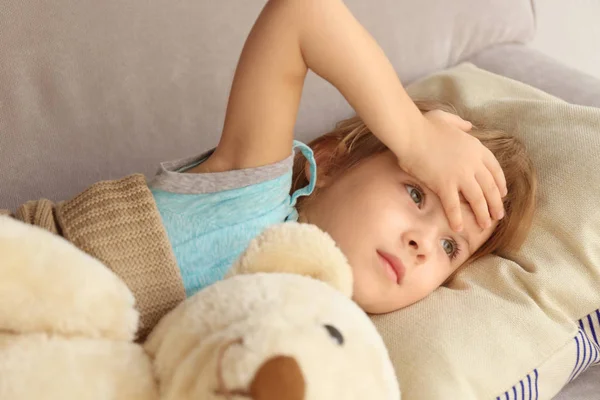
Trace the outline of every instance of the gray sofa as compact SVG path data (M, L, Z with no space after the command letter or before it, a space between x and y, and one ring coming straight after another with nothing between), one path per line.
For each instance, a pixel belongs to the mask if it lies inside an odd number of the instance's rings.
M193 0L144 2L136 0L57 0L50 2L27 0L4 0L0 9L0 205L9 209L28 199L44 197L57 201L71 197L95 181L120 177L133 172L142 172L151 177L160 161L198 153L216 144L223 121L229 85L243 41L265 0ZM419 0L347 0L348 6L384 48L402 80L407 83L433 72L467 60L487 70L530 84L572 103L600 107L600 81L571 69L527 47L535 32L535 13L530 0ZM312 75L308 78L297 125L298 138L307 140L331 128L336 121L351 114L352 110L332 87ZM590 371L563 391L562 399L596 399L600 390L600 368Z

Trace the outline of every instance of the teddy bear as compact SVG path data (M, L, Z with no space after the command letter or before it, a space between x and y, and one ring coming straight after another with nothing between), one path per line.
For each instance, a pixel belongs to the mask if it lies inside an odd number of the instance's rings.
M253 240L223 280L205 288L183 302L162 319L143 344L134 342L138 319L132 293L120 279L102 264L59 237L41 229L0 216L0 399L97 400L217 400L400 399L399 385L383 341L369 318L352 300L352 274L350 266L331 238L315 226L290 222L274 226Z

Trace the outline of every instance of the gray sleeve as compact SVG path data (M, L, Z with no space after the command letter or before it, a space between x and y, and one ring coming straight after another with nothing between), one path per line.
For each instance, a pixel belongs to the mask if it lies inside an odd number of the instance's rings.
M200 164L208 158L214 150L200 155L161 163L157 174L149 183L150 188L174 193L187 194L199 194L212 193L249 186L277 178L291 171L293 164L293 154L280 162L260 167L223 172L198 174L194 173L185 173L185 171Z

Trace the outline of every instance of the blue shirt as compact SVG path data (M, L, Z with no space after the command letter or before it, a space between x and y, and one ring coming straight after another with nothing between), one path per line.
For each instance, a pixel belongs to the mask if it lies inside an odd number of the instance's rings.
M217 173L196 174L183 172L205 161L211 152L198 157L162 163L159 172L149 186L152 192L180 270L187 296L191 296L200 289L221 279L233 263L247 247L250 241L270 225L288 221L297 221L298 215L295 206L298 197L311 194L314 188L316 179L316 166L311 148L295 140L292 155L280 162L262 167ZM293 154L296 149L300 150L309 162L311 179L310 184L290 195L292 179Z

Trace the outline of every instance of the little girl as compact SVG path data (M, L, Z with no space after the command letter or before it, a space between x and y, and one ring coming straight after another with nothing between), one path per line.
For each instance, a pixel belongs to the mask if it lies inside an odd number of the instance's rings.
M255 236L272 224L295 220L315 224L332 236L347 257L354 273L354 300L369 313L385 313L413 304L440 286L466 262L487 254L520 246L532 217L535 195L535 175L521 143L504 133L483 129L460 118L451 107L434 103L416 103L410 99L385 55L340 0L269 0L249 35L233 81L221 140L214 151L189 159L165 163L149 185L141 174L96 184L70 201L55 204L46 200L25 203L13 216L61 235L111 268L132 289L141 315L140 340L160 318L185 298L223 277L229 267ZM359 114L307 146L293 140L295 122L305 78L309 68L335 86Z
M330 234L347 256L355 275L354 299L366 312L383 313L413 304L441 285L466 261L494 251L519 246L531 218L535 188L533 170L521 144L503 133L474 130L470 136L471 124L438 105L421 105L421 109L409 98L384 53L350 13L341 0L269 0L248 37L233 82L222 136L216 150L195 158L162 164L161 170L150 186L170 240L188 297L221 277L253 238L271 224L295 220L315 224ZM310 147L293 141L293 131L305 78L309 68L334 85L361 116L341 123L335 131L316 140ZM293 158L292 148L301 154Z

